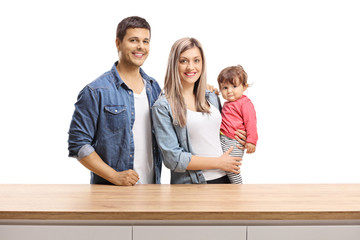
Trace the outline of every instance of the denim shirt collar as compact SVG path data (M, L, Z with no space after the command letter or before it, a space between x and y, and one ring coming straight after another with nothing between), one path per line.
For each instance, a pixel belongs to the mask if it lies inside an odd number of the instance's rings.
M121 78L117 70L117 66L118 62L117 60L112 67L111 69L111 73L112 73L114 77L114 81L117 88L118 88L124 83L126 85L122 79ZM142 68L140 68L139 72L142 77L146 82L146 84L150 84L152 85L155 80L149 76L144 72Z

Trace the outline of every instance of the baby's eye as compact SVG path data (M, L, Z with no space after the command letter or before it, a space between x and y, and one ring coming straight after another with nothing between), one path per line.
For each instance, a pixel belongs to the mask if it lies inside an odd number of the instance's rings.
M233 88L237 88L239 86L234 85Z
M224 90L227 90L229 88L227 87L223 87Z

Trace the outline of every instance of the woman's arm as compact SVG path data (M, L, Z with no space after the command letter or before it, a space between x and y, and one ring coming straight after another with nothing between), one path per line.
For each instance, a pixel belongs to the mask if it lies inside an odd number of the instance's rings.
M177 172L184 172L187 170L219 169L236 173L238 174L240 162L242 159L238 157L233 157L229 156L232 148L222 155L218 157L201 157L192 155L188 150L188 146L186 146L186 139L180 139L184 137L177 135L175 128L172 123L172 119L170 107L164 99L162 99L153 105L152 112L152 116L155 134L158 145L163 155L164 165L171 170Z
M241 164L242 158L238 157L231 157L230 154L234 147L230 147L223 155L217 158L215 157L201 157L193 155L189 164L188 165L187 170L195 170L216 169L220 169L228 172L232 172L236 174L240 173L240 167L239 167Z
M152 117L154 129L154 132L158 146L162 154L163 158L164 165L171 170L177 172L185 172L190 161L192 156L191 153L186 151L180 143L180 140L176 133L175 127L173 126L171 112L170 107L165 99L162 95L152 107Z

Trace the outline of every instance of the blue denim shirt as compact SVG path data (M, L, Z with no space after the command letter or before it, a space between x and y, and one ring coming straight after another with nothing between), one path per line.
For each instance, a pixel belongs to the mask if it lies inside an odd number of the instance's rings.
M163 94L154 104L152 110L152 115L156 140L163 156L163 161L166 167L171 170L171 184L183 184L206 183L206 181L201 170L186 170L192 156L192 149L190 143L187 127L181 127L177 125L173 125L173 118L170 105ZM221 104L218 96L214 93L206 91L206 99L221 111ZM219 130L219 138L220 136L220 128Z
M116 68L117 61L110 70L83 88L78 97L70 126L68 144L69 156L80 159L88 155L94 151L101 157L104 162L117 171L121 171L133 169L134 161L134 142L132 130L135 119L135 115L133 91L121 80ZM140 69L140 73L145 81L146 92L149 103L150 109L160 94L161 90L157 82ZM153 142L153 153L155 173L155 182L160 184L160 179L162 162L160 153L156 143L154 134L152 134ZM96 184L111 184L110 182L91 172L91 183Z

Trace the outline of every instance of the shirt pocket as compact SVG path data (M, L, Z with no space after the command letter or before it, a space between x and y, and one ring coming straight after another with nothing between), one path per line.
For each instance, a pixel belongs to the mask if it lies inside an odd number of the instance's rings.
M121 130L122 129L124 129L127 124L126 122L127 116L126 106L124 105L106 105L104 109L105 113L106 123L106 128L113 132L117 132Z

